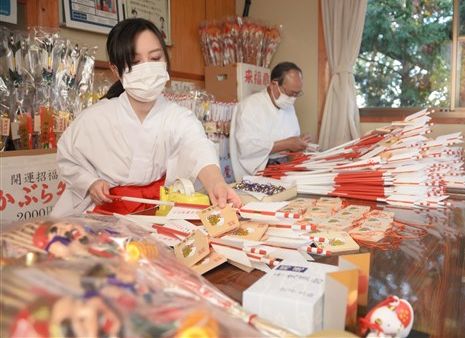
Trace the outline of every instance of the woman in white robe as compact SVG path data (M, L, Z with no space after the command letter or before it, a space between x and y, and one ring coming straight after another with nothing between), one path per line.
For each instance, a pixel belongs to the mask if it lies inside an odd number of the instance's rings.
M68 186L52 212L55 217L81 214L97 205L110 205L110 212L113 200L109 197L117 187L136 188L160 182L166 177L166 185L171 184L177 178L187 178L194 182L197 178L203 184L213 203L224 206L228 201L239 207L240 199L224 181L219 168L217 155L211 142L207 139L202 126L191 111L165 99L161 94L168 78L169 61L166 46L158 29L149 21L142 19L127 19L117 24L108 35L107 47L111 68L119 80L110 89L105 98L82 112L61 137L58 143L57 161L60 173Z

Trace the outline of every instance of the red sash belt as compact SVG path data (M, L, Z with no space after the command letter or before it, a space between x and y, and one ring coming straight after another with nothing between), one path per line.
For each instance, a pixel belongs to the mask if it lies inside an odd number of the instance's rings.
M165 184L165 177L144 186L118 186L110 189L110 195L125 196L149 199L160 199L160 188ZM153 208L153 205L141 203L118 200L116 200L110 203L105 203L95 207L93 211L97 213L110 213L129 214L142 211L146 209Z

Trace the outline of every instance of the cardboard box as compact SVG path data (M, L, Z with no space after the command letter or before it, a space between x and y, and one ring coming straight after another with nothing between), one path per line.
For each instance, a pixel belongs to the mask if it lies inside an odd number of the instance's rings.
M238 63L222 67L218 66L207 66L205 69L205 87L206 91L214 95L217 101L232 102L239 101L252 94L264 89L270 82L270 70L266 68L243 63Z
M246 310L300 335L308 335L323 328L323 307L324 303L323 296L325 288L325 274L337 271L339 267L322 264L291 260L284 260L281 264L256 282L243 293L243 305Z

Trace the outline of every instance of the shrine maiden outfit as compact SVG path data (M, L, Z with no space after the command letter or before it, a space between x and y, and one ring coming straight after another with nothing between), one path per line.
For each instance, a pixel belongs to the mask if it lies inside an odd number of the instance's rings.
M210 164L218 165L218 159L212 143L208 140L201 124L190 110L168 101L162 95L157 99L155 104L143 122L140 121L130 105L126 92L124 92L118 97L102 100L83 111L64 133L58 143L57 161L60 173L67 186L52 212L52 216L57 217L82 214L86 210L93 209L94 205L88 193L89 188L98 178L107 181L111 187L124 186L143 186L162 179L166 174L166 185L170 185L178 178L187 178L194 182L200 170Z
M230 140L230 150L232 166L236 181L240 181L243 176L256 174L259 170L263 170L266 166L269 159L274 157L275 154L271 154L274 142L291 137L300 135L300 129L295 110L293 106L285 109L279 109L273 103L266 89L262 91L251 95L244 99L239 105L233 116L231 123Z

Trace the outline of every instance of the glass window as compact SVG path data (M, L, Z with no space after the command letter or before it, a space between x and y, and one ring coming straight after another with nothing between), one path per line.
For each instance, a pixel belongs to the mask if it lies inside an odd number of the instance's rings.
M453 24L454 0L368 0L367 12L360 53L354 71L357 90L357 101L360 108L381 107L391 108L406 107L424 107L429 106L447 108L451 106L452 78ZM464 88L461 101L465 107L465 57L462 52L462 47L465 48L465 19L459 29L464 32L464 40L460 47L461 63L464 63L463 74L460 78L460 88ZM465 15L464 1L460 1L464 19Z

